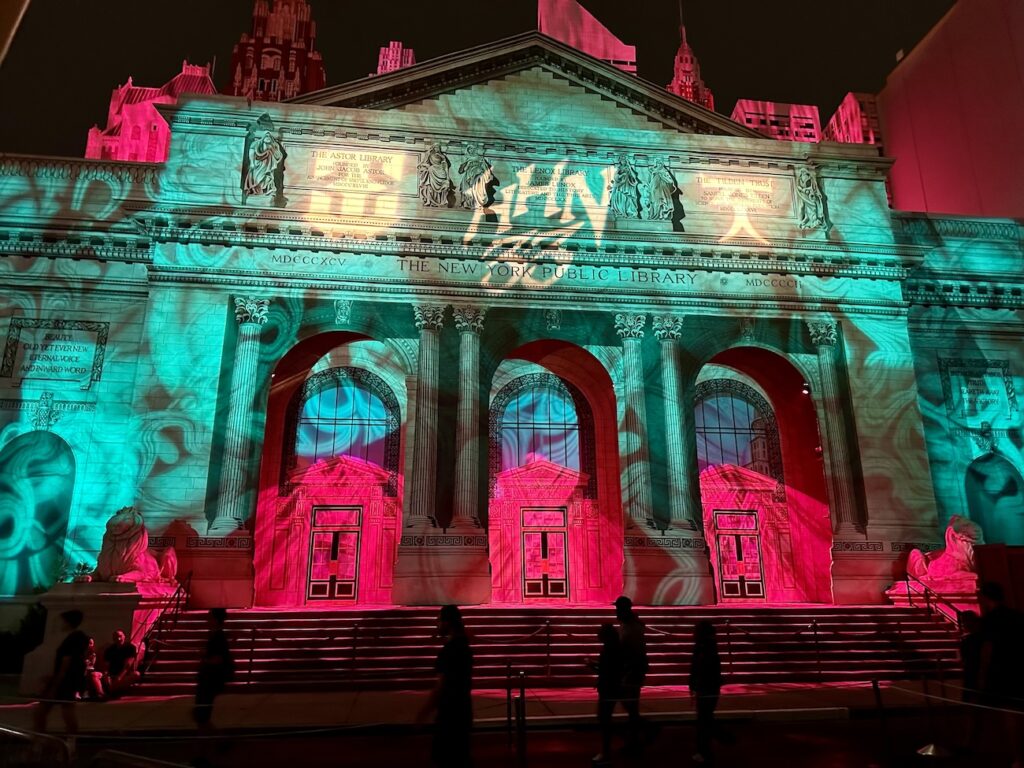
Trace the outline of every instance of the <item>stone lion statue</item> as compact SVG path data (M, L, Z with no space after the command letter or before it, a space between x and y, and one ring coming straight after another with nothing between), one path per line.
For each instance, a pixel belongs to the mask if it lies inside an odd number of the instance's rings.
M907 564L907 572L924 583L970 581L977 580L973 546L984 543L982 529L977 523L965 517L952 516L945 532L945 549L927 553L915 549L910 552Z
M156 557L148 551L149 536L142 516L132 505L118 510L107 521L96 568L92 575L93 581L133 583L144 582L157 582L168 583L174 581L177 568L177 558L174 549L169 547Z

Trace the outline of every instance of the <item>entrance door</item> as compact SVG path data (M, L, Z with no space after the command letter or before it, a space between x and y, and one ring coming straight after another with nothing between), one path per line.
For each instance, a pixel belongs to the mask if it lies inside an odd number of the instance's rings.
M716 542L719 562L719 593L722 598L741 599L761 599L765 597L764 580L757 515L755 511L715 511Z
M556 598L568 598L568 580L566 508L522 508L522 553L523 599Z
M312 519L307 600L355 600L357 592L361 507L313 507Z

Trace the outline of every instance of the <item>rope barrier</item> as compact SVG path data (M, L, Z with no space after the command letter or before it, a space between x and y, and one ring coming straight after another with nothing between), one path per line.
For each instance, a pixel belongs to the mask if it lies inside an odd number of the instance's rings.
M1024 710L1004 708L995 706L964 701L922 692L907 688L903 688L896 685L890 685L888 690L893 690L915 695L923 698L930 699L965 707L981 709L1024 717Z

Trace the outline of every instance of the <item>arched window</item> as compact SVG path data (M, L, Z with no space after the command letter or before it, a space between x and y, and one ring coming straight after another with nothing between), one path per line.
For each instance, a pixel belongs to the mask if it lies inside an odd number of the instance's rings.
M535 460L545 460L589 475L589 486L596 487L593 469L594 457L593 419L589 406L580 392L553 374L541 373L518 377L501 389L492 402L490 423L491 445L490 457L492 482L498 472L526 465Z
M397 477L400 410L396 398L388 385L376 375L364 370L350 367L334 367L311 375L293 399L287 431L287 459L284 464L286 475L305 469L318 462L342 456L349 456L377 465Z
M743 467L783 482L783 472L778 429L774 414L768 402L751 387L739 381L724 379L715 379L697 384L694 419L697 443L698 466L701 471L708 467L726 465Z

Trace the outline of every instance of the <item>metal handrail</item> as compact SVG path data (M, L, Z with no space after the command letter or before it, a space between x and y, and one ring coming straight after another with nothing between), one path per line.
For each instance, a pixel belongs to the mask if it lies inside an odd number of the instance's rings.
M925 601L925 608L929 614L933 612L933 603L937 604L934 608L934 613L947 620L959 626L959 616L960 610L953 604L941 596L925 583L908 572L905 572L904 579L907 589L908 604L914 608L913 596L915 592L911 586L911 579L923 588L916 593L924 595ZM938 605L945 607L949 612L941 610Z
M69 766L71 762L71 756L68 744L63 740L52 735L20 730L5 726L0 726L0 737L7 737L33 744L38 742L51 745L60 756L57 766ZM47 762L48 766L53 764Z
M171 631L176 627L181 613L189 599L192 574L191 570L178 585L175 591L169 598L158 616L144 636L146 647L145 660L138 670L140 674L144 675L152 668L163 644L162 637L165 632ZM133 643L138 640L133 636Z

